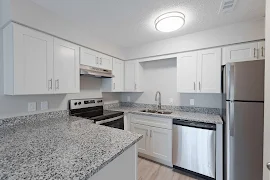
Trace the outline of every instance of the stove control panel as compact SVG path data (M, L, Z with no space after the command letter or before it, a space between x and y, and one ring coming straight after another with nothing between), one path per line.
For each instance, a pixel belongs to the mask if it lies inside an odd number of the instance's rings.
M77 100L70 100L69 102L69 106L70 110L75 109L87 108L90 107L103 106L103 100L101 99L79 99Z

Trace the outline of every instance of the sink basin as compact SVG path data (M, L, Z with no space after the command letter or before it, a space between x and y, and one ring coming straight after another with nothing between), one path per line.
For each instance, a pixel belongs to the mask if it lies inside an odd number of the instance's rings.
M141 112L149 113L160 114L171 114L172 112L171 111L161 110L155 110L148 109L144 110L139 111Z

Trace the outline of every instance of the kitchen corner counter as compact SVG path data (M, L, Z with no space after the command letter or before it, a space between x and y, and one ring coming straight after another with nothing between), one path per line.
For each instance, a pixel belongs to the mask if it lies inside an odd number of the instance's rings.
M0 126L0 179L87 179L95 174L101 169L112 161L140 140L143 136L130 132L111 128L94 124L88 120L80 118L67 116L61 118L45 120L11 126Z
M109 110L117 111L121 111L125 113L130 113L134 114L151 116L156 117L162 117L174 119L179 119L192 121L209 123L218 124L223 124L222 118L218 115L207 114L199 113L188 112L178 111L172 111L172 114L156 114L152 113L140 112L140 111L145 109L146 108L135 107L131 107L119 106L121 107L117 107L109 108Z

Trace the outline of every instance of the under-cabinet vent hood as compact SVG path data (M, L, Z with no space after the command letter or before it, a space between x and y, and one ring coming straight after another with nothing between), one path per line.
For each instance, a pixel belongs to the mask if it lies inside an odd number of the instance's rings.
M89 66L81 65L80 66L80 73L81 75L85 75L97 77L102 78L111 78L115 76L113 75L111 70L107 70L99 68Z

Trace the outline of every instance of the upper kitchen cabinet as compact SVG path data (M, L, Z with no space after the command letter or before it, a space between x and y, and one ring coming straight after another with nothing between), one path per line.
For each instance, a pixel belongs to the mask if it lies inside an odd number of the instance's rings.
M94 67L103 69L108 70L112 70L112 57L105 55L87 48L81 47L80 50L80 64L82 65Z
M259 42L247 43L236 45L225 47L223 49L223 54L222 63L223 65L227 63L236 62L248 61L264 59L264 40L263 42Z
M123 92L124 90L124 62L121 60L113 58L113 67L112 74L115 76L112 78L106 78L102 79L102 88L103 92Z
M143 69L141 65L138 61L126 61L125 64L125 82L124 80L125 88L125 92L142 92L142 77L141 77L143 73Z
M216 49L212 49L200 51L198 52L197 73L197 92L204 93L220 93L221 91L221 50L222 49L218 48Z
M178 92L193 93L195 93L197 90L197 84L196 86L197 80L197 52L191 52L189 53L184 53L180 54L177 58L177 88Z
M11 23L3 29L4 45L4 93L7 95L26 95L41 94L64 93L74 93L80 91L79 82L79 48L75 45L73 45L64 41L55 39L51 36L29 28L13 23Z
M177 58L177 88L178 92L183 93L221 93L221 48L216 49L212 49L194 52L179 54Z
M53 37L48 35L25 27L14 23L10 23L9 25L5 27L3 31L4 61L4 93L7 95L17 95L40 94L47 94L54 93L53 84Z
M79 93L80 91L80 75L79 68L80 64L79 57L79 46L76 45L56 38L54 38L54 81L55 93Z

